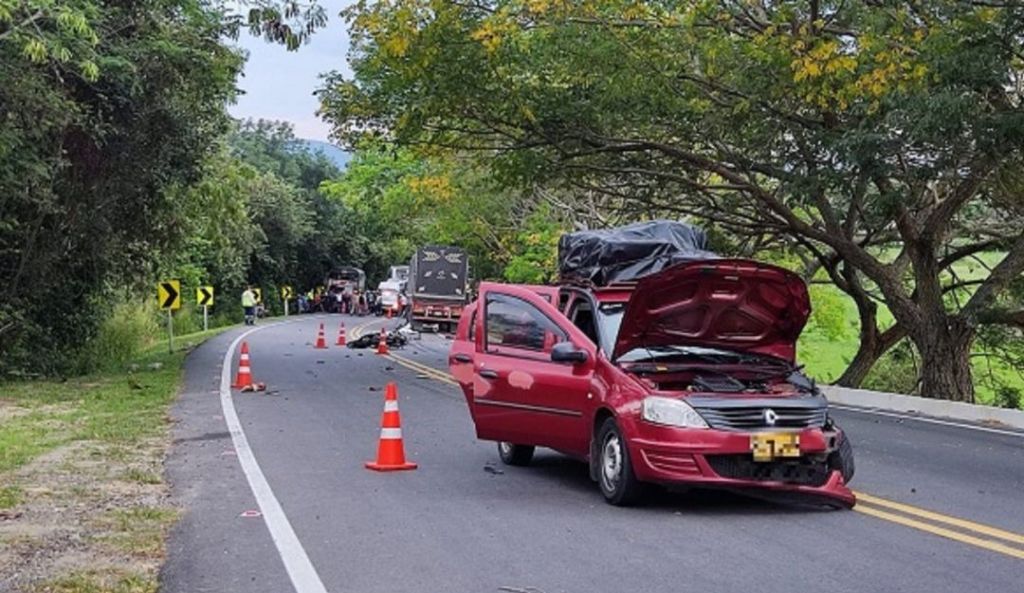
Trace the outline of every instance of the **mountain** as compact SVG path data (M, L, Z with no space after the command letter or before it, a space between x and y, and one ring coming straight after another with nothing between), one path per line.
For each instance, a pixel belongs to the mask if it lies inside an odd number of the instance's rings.
M351 159L352 155L346 151L330 143L317 140L303 139L296 140L296 147L314 154L318 153L322 154L332 162L340 169L344 170L348 163Z

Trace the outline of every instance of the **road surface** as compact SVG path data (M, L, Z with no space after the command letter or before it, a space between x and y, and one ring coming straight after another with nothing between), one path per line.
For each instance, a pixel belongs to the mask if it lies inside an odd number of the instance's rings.
M259 327L247 336L255 380L268 383L267 393L221 393L222 375L233 377L238 352L223 372L226 352L244 330L232 331L203 345L188 358L184 393L175 409L175 442L166 468L175 496L186 512L173 533L161 582L165 592L371 593L604 592L756 591L763 593L804 591L855 592L1024 592L1024 435L843 410L834 414L853 439L858 472L852 484L862 500L854 511L827 511L792 507L724 493L659 493L638 509L607 506L583 465L550 451L539 451L531 468L501 466L494 444L476 441L465 401L444 372L448 341L429 335L390 358L343 348L313 349L318 324L324 322L332 345L341 318L351 333L378 331L385 320L306 316L288 323ZM375 456L385 383L397 382L407 457L419 464L417 471L383 474L367 471L362 464Z

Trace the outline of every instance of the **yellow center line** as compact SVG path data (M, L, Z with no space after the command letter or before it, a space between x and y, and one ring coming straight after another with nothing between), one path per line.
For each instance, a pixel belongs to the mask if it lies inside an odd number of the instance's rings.
M1016 558L1024 560L1024 550L1017 549L1003 544L986 540L941 527L936 526L899 515L880 510L868 505L858 504L852 509L857 512L933 534L942 537Z
M994 538L1017 544L1024 545L1024 535L1018 534L982 524L958 518L913 506L881 498L857 491L855 493L859 502L886 508L933 521L957 527Z
M882 507L938 523L957 527L975 533L1017 544L1024 545L1024 535L1019 534L906 504L891 501L861 492L855 491L859 503L852 510L886 521L1019 559L1024 559L1024 550L931 524L908 517L876 508L874 506ZM450 374L392 353L390 357L400 364L437 380L453 385L459 385Z
M426 366L393 353L388 355L396 362L412 370L428 376L436 380L452 385L459 385L459 383L446 373Z

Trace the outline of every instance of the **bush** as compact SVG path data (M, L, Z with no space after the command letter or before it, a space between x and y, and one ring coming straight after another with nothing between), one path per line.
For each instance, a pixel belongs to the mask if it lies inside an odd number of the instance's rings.
M155 341L160 336L159 313L154 303L148 300L142 302L134 301L120 303L114 307L109 317L101 323L95 337L84 344L79 356L78 372L87 372L99 369L109 369L123 366L138 356L141 351Z
M919 371L913 347L909 342L903 341L880 359L872 369L863 384L863 388L873 390L892 393L913 394L917 391Z

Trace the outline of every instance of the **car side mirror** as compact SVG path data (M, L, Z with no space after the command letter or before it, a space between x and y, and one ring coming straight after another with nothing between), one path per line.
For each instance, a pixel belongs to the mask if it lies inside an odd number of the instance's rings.
M551 352L551 360L555 362L575 364L580 364L585 362L589 359L587 352L578 348L570 342L561 342L554 345Z

